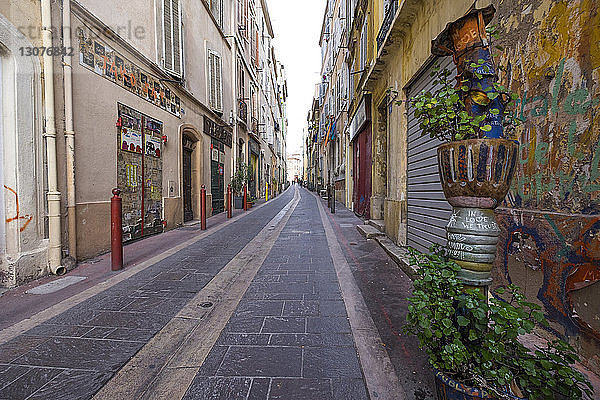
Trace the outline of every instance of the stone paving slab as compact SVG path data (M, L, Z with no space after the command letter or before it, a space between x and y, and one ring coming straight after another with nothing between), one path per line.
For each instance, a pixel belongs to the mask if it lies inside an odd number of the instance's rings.
M314 198L304 191L301 200L246 293L185 395L184 399L245 400L283 399L287 400L302 399L318 400L349 399L368 400L366 389L338 281Z
M250 213L233 224L229 225L100 293L80 303L69 310L50 319L8 342L0 345L0 400L39 399L89 399L166 324L196 294L271 220L292 197L293 193L289 191L265 206ZM258 330L263 326L261 320Z

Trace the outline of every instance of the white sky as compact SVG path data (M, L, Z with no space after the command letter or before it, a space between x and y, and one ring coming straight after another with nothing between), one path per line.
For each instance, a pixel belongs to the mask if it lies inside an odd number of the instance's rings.
M302 131L307 125L306 119L315 91L315 84L320 83L320 56L319 39L325 7L327 0L267 0L267 4L272 23L275 36L275 52L277 58L284 64L286 72L289 96L287 100L288 125L287 148L287 154L301 152L302 146Z

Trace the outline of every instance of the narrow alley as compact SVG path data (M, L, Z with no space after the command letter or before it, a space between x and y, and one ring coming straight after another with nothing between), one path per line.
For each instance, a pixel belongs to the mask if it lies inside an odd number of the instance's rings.
M363 222L343 207L332 215L320 198L294 184L280 196L246 213L239 211L231 222L223 220L202 234L194 225L164 234L163 241L183 230L191 239L121 272L110 272L106 256L95 263L105 266L105 276L92 278L99 282L86 290L85 280L71 285L71 295L30 316L22 309L11 312L11 305L29 301L28 310L49 299L30 285L0 298L0 304L17 324L2 323L0 334L0 399L159 399L432 399L433 375L424 357L419 354L414 340L397 335L405 317L411 282L376 243L366 241L355 228ZM141 241L125 247L126 254L134 246L141 248L154 245ZM77 278L79 268L59 280Z

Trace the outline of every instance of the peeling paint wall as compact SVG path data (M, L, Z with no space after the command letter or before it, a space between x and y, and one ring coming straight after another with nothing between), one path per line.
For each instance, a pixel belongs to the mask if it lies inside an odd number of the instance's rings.
M600 183L600 121L596 116L600 111L600 0L541 1L503 0L495 3L497 9L496 22L501 32L500 44L505 48L499 58L499 63L507 68L500 78L519 96L514 110L524 123L518 133L520 153L518 170L504 207L498 210L498 219L503 231L496 261L496 285L512 282L524 288L529 295L543 305L556 333L567 336L579 349L587 363L596 371L600 370Z

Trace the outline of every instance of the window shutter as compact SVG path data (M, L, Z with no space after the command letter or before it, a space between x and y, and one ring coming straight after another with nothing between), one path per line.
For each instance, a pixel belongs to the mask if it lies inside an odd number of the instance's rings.
M181 32L181 26L179 0L163 0L163 65L164 69L172 74L180 77L182 73L182 55Z
M215 108L220 111L223 109L222 100L222 80L221 59L219 56L215 55L215 90L216 94L215 98L216 102L215 104Z
M181 26L180 15L179 0L173 0L172 8L173 12L173 68L172 72L177 76L181 76L182 70L181 54L182 50L181 35Z
M220 56L216 52L208 51L208 89L209 105L213 110L222 111L222 69Z

